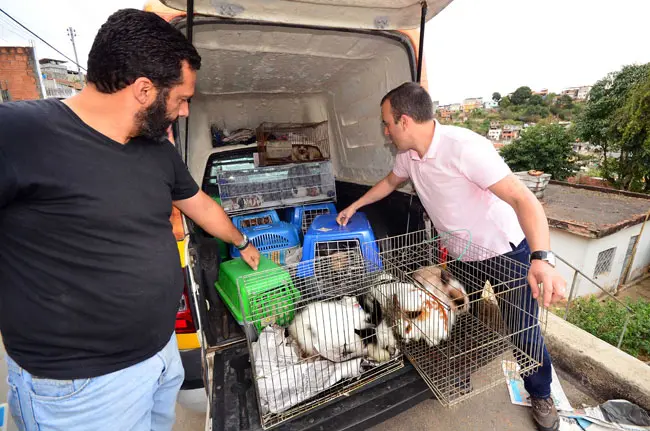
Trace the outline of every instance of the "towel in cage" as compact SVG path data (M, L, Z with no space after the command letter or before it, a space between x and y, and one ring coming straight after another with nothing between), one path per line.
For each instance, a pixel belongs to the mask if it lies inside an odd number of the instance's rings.
M327 203L310 204L286 209L286 220L293 224L301 230L304 235L306 233L316 217L325 214L337 214L336 206L332 202Z
M362 358L356 358L343 362L337 363L322 359L306 361L300 357L294 342L291 338L285 337L285 329L275 325L266 327L261 333L258 340L252 344L252 352L254 360L254 371L257 384L262 416L271 413L282 413L290 408L323 392L342 380L360 376L362 369Z
M249 238L251 242L259 252L278 264L283 265L301 261L302 249L300 242L300 234L297 228L292 224L285 222L275 222L277 223L267 224L251 227L241 229ZM230 249L232 258L241 256L240 252L234 245L230 245Z

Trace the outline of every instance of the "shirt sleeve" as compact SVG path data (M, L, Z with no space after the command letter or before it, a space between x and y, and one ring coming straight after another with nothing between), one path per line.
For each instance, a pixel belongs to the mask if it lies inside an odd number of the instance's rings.
M407 167L407 163L406 157L410 157L409 156L408 152L401 152L396 156L394 165L392 170L393 174L401 178L410 178L409 173Z
M174 201L187 199L197 194L199 190L199 185L195 182L177 150L172 143L168 141L167 144L169 147L174 169L174 181L172 191L172 199Z
M489 140L481 138L468 145L464 145L461 153L459 170L464 176L484 190L487 189L511 173L511 170Z
M6 207L14 198L16 194L17 184L17 180L15 170L14 168L8 159L4 154L0 147L0 209Z

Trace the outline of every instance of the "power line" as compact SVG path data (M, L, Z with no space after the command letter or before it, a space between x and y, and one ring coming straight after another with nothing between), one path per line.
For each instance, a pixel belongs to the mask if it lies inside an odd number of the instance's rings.
M75 61L70 58L57 49L32 31L21 23L15 19L1 8L0 7L0 11L12 20L37 38L58 53L76 65L83 70L87 71L87 69L81 66Z

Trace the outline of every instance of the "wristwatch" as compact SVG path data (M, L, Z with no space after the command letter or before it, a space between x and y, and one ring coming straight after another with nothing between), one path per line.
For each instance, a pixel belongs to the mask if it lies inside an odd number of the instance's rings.
M234 246L240 251L245 249L250 243L249 239L245 233L242 233L243 239L241 243Z
M537 259L545 261L553 267L557 266L556 265L556 258L553 252L551 251L539 250L531 253L530 258L530 260L531 264L533 260Z

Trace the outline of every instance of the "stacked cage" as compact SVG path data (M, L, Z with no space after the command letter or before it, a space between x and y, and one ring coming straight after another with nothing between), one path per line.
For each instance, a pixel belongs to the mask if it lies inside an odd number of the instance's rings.
M237 295L248 340L262 426L268 429L327 404L403 367L403 354L411 361L443 405L450 406L504 382L504 372L526 375L535 371L542 363L542 334L547 316L531 296L526 280L527 266L473 244L461 234L445 234L434 237L426 230L359 244L358 248L339 250L335 259L330 255L312 258L293 265L270 266L237 277ZM342 264L356 269L341 271Z

